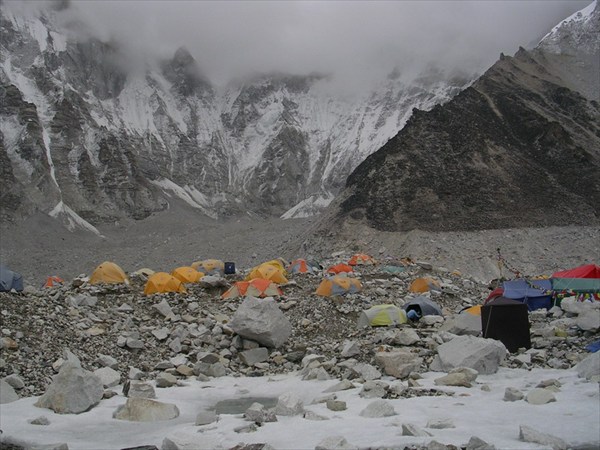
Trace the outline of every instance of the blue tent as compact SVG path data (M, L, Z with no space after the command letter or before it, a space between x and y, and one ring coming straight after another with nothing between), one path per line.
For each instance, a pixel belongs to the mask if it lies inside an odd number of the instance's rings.
M543 308L550 309L552 306L552 288L551 281L547 279L536 280L516 279L517 280L506 281L503 283L504 297L522 302L527 305L529 311Z
M5 266L0 265L0 292L8 292L14 289L17 291L23 291L23 280L22 275L12 271Z

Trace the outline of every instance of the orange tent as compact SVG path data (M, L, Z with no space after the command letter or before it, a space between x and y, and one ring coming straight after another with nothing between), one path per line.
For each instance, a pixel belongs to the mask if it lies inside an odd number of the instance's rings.
M199 261L192 263L191 267L199 271L209 275L224 275L224 262L220 260L214 259L206 259L208 260Z
M283 272L274 265L268 263L264 263L252 269L248 276L244 279L247 281L250 281L256 278L261 278L265 279L270 280L278 284L284 284L288 282Z
M58 286L63 284L64 280L57 276L49 276L46 281L43 287L45 288L49 288Z
M365 254L360 253L352 256L348 263L348 264L352 266L359 265L372 265L376 263L376 262L373 257L370 256Z
M431 278L427 277L418 278L413 281L409 287L409 291L415 293L420 293L427 292L433 289L440 290L440 284L435 280Z
M332 276L334 277L324 279L316 290L316 295L323 296L344 295L344 294L360 292L362 289L361 283L355 278L340 276Z
M328 268L327 271L329 273L337 274L341 273L346 272L346 273L353 272L353 268L350 266L346 264L341 263Z
M320 269L316 263L309 263L304 259L300 258L293 261L287 269L289 273L314 273L320 271Z
M145 286L144 293L145 295L149 295L157 293L175 292L186 293L186 289L181 281L166 272L158 272L150 276Z
M117 264L110 262L106 261L101 264L95 269L90 278L89 283L91 284L106 283L115 284L124 283L128 284L129 281L125 273Z
M234 285L222 295L223 299L240 297L245 296L262 297L283 295L282 290L273 282L270 280L257 278L250 281L241 281L234 283Z
M171 275L179 280L183 283L194 283L199 281L204 275L202 272L199 272L195 269L191 267L187 266L179 267L172 271Z

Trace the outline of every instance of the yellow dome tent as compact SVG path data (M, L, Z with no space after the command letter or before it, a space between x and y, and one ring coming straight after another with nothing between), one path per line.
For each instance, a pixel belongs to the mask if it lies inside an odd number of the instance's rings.
M150 276L145 286L144 293L145 295L149 295L157 293L164 293L171 292L186 293L185 287L181 281L166 272L158 272Z
M196 261L190 266L200 272L202 272L208 275L224 275L224 262L220 260L214 259L206 259L208 260Z
M195 283L199 281L204 275L204 273L200 272L193 268L189 266L183 266L177 268L172 271L171 275L183 283Z
M107 261L101 264L95 269L90 278L89 283L92 284L105 283L114 284L118 284L122 283L129 284L129 281L125 273L117 264Z
M316 295L323 296L344 295L344 294L360 292L362 290L362 286L359 280L355 278L339 276L332 276L334 277L324 279L316 290Z
M288 282L288 281L284 274L286 272L282 269L274 265L268 263L264 263L252 269L248 276L244 279L247 281L251 281L252 279L259 278L270 280L278 284L284 284Z
M413 281L409 287L409 291L415 293L420 293L427 292L433 289L438 291L440 288L440 284L435 280L431 278L427 277L418 278Z
M362 312L358 320L358 327L375 326L387 326L408 323L407 313L402 309L392 304L384 304L382 305L376 305Z

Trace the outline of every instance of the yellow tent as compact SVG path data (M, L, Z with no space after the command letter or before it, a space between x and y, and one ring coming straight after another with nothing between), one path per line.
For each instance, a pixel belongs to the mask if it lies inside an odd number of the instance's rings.
M106 261L99 265L94 271L90 279L90 284L105 283L115 284L124 283L128 284L129 282L127 276L123 270L116 264L111 262Z
M402 309L392 304L385 304L381 305L376 305L362 312L358 320L358 327L373 326L387 326L406 323L408 322L407 313Z
M184 266L176 268L172 271L171 275L179 280L183 283L194 283L199 281L204 275L204 273L200 272L193 268L188 266Z
M409 291L415 293L420 293L427 292L433 289L440 289L440 284L435 280L431 278L427 277L418 278L413 281L409 287Z
M349 293L354 293L362 291L362 286L359 280L355 278L339 276L339 275L323 279L316 291L316 295L323 296L343 295Z
M208 260L197 261L192 263L191 267L199 271L209 275L224 275L224 262L220 260L214 259L206 259Z
M481 316L481 305L475 305L461 311L462 312L467 313L478 316Z
M247 281L257 278L262 278L273 281L278 284L284 284L288 282L284 274L286 272L274 265L268 263L264 263L252 269L248 276L244 279Z
M157 293L175 292L186 293L185 287L181 281L166 272L158 272L150 276L145 286L144 293L145 295L149 295Z

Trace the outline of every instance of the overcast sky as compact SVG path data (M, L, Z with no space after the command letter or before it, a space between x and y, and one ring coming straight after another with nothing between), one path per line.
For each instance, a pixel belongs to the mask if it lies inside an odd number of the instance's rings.
M484 70L497 60L501 51L511 56L521 45L527 47L541 37L562 19L590 4L591 0L464 1L212 1L74 0L72 5L88 18L103 38L115 36L128 42L131 50L137 53L169 53L181 45L186 46L197 60L205 74L215 83L221 84L231 78L252 72L279 71L304 74L313 71L332 72L359 80L382 76L396 66L407 72L425 62L435 61L439 64L463 67L467 71Z

